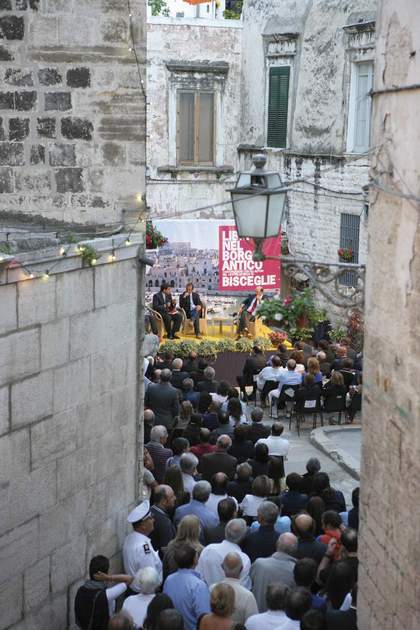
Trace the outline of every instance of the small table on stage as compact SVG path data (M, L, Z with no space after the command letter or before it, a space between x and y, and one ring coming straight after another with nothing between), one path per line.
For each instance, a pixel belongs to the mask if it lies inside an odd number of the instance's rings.
M228 317L222 316L214 316L208 319L208 324L210 328L218 326L219 334L221 336L225 335L223 329L224 326L229 328L229 335L234 336L235 332L235 328L234 319L232 316Z

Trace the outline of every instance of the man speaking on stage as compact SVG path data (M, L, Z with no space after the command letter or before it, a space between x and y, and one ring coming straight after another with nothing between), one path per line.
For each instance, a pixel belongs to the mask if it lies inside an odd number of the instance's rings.
M196 338L201 338L199 321L202 310L202 303L199 294L195 292L193 283L187 283L185 292L180 295L179 302L180 307L185 311L187 319L192 320Z
M243 302L239 311L238 316L237 339L238 339L244 334L249 335L249 329L248 329L250 321L255 321L256 311L261 304L264 298L264 289L259 285L255 290L255 295L248 296Z

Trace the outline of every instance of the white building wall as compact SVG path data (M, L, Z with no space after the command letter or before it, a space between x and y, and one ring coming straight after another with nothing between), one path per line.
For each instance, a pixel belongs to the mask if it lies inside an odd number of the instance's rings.
M237 147L240 141L240 116L241 48L242 24L238 21L184 20L158 17L148 19L148 86L147 199L153 216L168 217L177 214L181 216L184 211L222 201L228 198L226 190L232 182L237 160ZM171 86L171 73L166 64L172 61L183 63L228 63L227 75L218 80L218 93L216 119L217 130L216 163L214 167L188 167L178 168L176 162L176 149L174 145L176 129L176 104ZM202 219L206 216L223 216L223 208L216 211L201 214Z
M121 571L120 552L127 528L126 515L137 499L137 471L135 398L136 392L136 266L133 259L137 251L135 246L121 249L122 262L108 263L110 250L102 255L97 267L81 268L80 256L67 256L50 276L30 279L18 268L0 272L0 519L0 627L16 630L63 630L75 627L73 620L74 598L77 588L86 577L89 561L94 555L101 554L110 558L113 570ZM31 268L46 269L52 262L39 258Z

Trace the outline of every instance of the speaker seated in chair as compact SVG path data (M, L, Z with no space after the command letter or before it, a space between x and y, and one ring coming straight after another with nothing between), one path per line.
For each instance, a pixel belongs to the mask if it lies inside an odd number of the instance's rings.
M146 331L148 326L150 326L151 331L155 334L162 338L166 332L162 316L160 313L152 309L151 306L146 306L146 313L145 317L146 323Z
M192 331L196 337L201 337L202 334L206 335L207 333L206 304L201 299L198 293L194 292L194 287L192 283L187 283L185 292L180 295L179 302L179 306L184 317L183 326L183 331L186 335L192 328Z

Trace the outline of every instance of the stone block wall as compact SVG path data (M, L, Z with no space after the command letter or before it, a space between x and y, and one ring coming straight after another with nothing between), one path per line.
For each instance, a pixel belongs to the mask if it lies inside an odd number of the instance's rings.
M117 222L121 220L122 209L135 206L135 194L144 192L145 142L145 105L134 55L130 49L128 2L120 0L5 0L0 3L0 190L3 210L33 214L69 222ZM145 64L145 3L141 0L131 0L134 38L141 66Z
M2 574L0 581L0 628L18 630L62 630L75 627L73 621L74 594L85 576L90 558L99 553L110 557L113 568L120 570L120 551L126 531L127 510L136 502L136 423L135 410L136 374L136 264L125 247L126 260L83 269L72 267L72 258L64 261L69 271L0 286L0 562Z
M416 6L408 0L399 3L397 12L393 1L384 0L379 11L373 126L375 143L380 147L372 162L372 205L369 222L369 242L364 372L363 431L361 481L361 511L358 620L359 630L396 630L401 628L415 630L420 627L419 519L420 515L420 402L418 368L420 349L419 315L420 309L420 243L419 210L420 186L418 172L420 137L418 114L420 60L417 53L420 45L420 28Z

